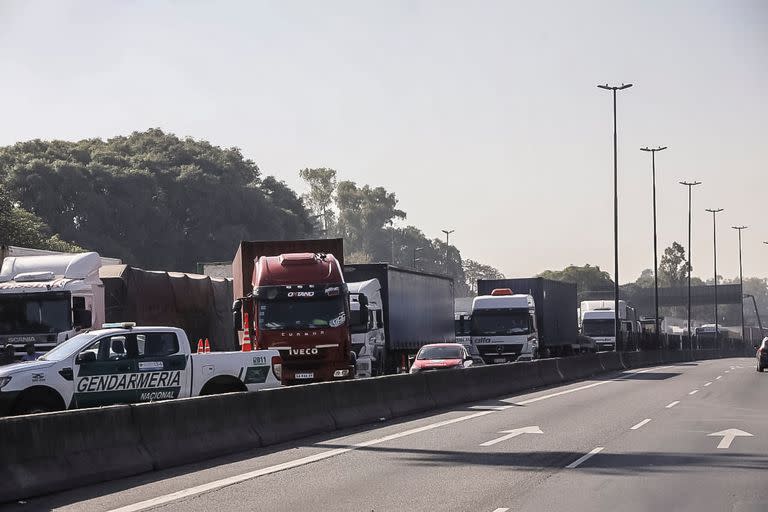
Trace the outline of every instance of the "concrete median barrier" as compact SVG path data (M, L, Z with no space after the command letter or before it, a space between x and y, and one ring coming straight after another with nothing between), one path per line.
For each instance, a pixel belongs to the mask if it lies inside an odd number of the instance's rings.
M374 379L363 379L356 381L352 380L333 383L330 387L329 392L330 413L334 420L336 428L345 428L378 421L392 417L392 413L387 403L383 398L381 388Z
M558 359L558 366L565 380L577 380L593 376L603 371L600 364L597 354L590 354L581 356L562 358Z
M472 382L469 370L461 369L448 370L430 371L424 372L429 393L437 407L444 407L471 401L475 399L476 394L472 389Z
M247 408L243 406L246 392L141 404L132 406L134 420L143 445L151 456L155 470L194 462L203 461L214 457L261 447L260 437L252 426Z
M561 383L565 380L563 375L559 368L559 359L554 358L537 360L536 363L539 375L539 383L543 386L549 386Z
M320 383L269 389L245 394L241 406L248 409L252 428L258 433L261 443L265 446L306 437L311 435L330 432L337 428L332 413L331 387L337 383Z
M134 426L130 406L113 406L104 408L23 416L0 419L0 503L139 474L154 469L151 458L142 445L138 431Z
M622 360L624 364L627 369L634 369L639 368L643 366L643 352L639 351L635 351L631 352L622 352Z
M393 417L397 417L424 412L435 408L436 404L429 391L425 374L402 374L379 377L371 380L375 382L382 400L388 407Z
M617 371L625 369L622 360L620 352L601 352L597 354L599 363L602 371Z

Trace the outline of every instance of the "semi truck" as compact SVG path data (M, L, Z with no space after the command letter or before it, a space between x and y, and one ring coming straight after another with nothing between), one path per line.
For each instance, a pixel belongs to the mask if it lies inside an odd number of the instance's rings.
M363 309L367 311L367 323L363 317L353 332L353 347L357 356L356 361L357 375L362 377L386 374L407 372L412 359L422 346L431 343L454 342L454 286L452 278L444 275L433 274L383 263L348 265L344 266L344 274L351 291L356 292L352 296L352 311L359 311L362 302Z
M168 327L137 327L132 323L107 324L103 328L76 335L34 361L16 363L0 368L0 415L25 414L126 403L146 402L239 391L253 391L280 385L280 355L274 350L191 354L190 343L183 329Z
M581 330L583 335L594 340L597 351L611 351L616 350L615 325L615 302L611 300L592 300L581 302L580 308L581 320ZM623 300L619 300L619 328L625 338L631 333L639 332L640 323L635 308L629 305Z
M98 328L105 322L133 321L140 325L168 325L183 328L193 341L208 338L213 351L231 350L235 348L231 310L232 281L184 273L147 271L125 265L104 265L105 259L95 252L5 257L0 273L0 346L13 346L17 358L24 354L26 344L34 344L37 352L43 353L87 329Z
M476 345L485 362L492 363L534 359L538 357L555 357L566 356L590 350L590 346L578 337L578 320L574 313L577 308L576 284L538 278L478 280L478 295L473 301L470 332L472 343Z
M324 239L320 240L274 241L242 241L233 261L234 300L233 309L240 344L252 343L259 349L274 349L279 351L283 360L283 383L290 384L347 379L354 377L355 366L351 340L351 323L348 288L342 272L343 258L343 239ZM367 315L366 307L363 303L363 313Z

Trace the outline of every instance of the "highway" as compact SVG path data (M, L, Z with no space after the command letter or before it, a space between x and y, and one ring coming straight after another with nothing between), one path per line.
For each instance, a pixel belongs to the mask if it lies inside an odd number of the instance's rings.
M4 507L8 510L36 510L137 512L145 510L236 511L330 510L347 511L449 510L494 512L515 511L728 511L747 512L768 510L768 373L756 373L753 359L737 358L675 364L609 374L566 385L378 424L333 435L320 436L196 464L54 494Z

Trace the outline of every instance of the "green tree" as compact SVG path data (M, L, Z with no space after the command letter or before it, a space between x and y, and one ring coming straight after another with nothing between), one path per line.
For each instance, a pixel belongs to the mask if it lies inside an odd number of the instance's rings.
M672 246L666 248L660 262L658 272L659 282L659 286L676 287L683 286L683 284L687 284L688 266L684 247L677 242L673 242Z
M473 260L468 259L463 261L463 268L468 295L477 295L477 281L481 279L503 279L505 276L497 269L489 265L480 263Z
M4 187L0 186L0 245L11 245L62 252L78 252L84 250L80 247L62 240L56 234L52 234L50 228L38 217L22 208L11 200Z
M306 204L315 215L318 220L323 234L328 235L332 234L335 226L335 213L332 208L334 200L334 195L337 185L337 172L329 168L306 168L299 171L299 175L308 185L310 189L307 193L302 196Z
M613 281L608 272L601 270L599 266L592 266L588 263L583 266L570 265L562 270L548 270L539 274L539 277L567 282L576 283L577 287L577 293L581 293L591 291L596 291L613 290Z
M255 163L245 158L238 148L224 149L193 138L180 139L157 128L107 140L90 139L77 142L32 140L0 149L0 179L15 201L37 216L62 238L109 256L120 258L131 264L152 268L193 271L198 261L231 259L240 240L299 238L311 233L312 221L300 198L282 182L270 177L263 178Z

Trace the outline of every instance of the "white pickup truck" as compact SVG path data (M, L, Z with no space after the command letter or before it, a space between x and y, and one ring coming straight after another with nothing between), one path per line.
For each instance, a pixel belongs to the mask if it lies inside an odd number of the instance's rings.
M280 386L281 359L278 351L191 353L189 341L183 329L168 327L136 327L130 323L106 325L110 327L80 334L61 344L35 361L23 362L0 367L0 415L23 414L123 403L134 403L267 388Z

